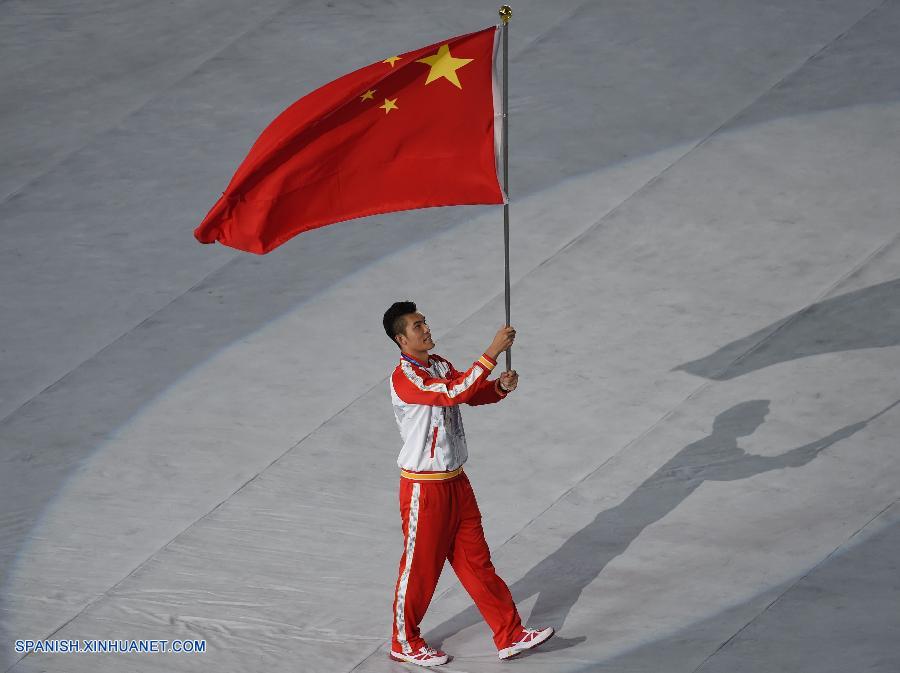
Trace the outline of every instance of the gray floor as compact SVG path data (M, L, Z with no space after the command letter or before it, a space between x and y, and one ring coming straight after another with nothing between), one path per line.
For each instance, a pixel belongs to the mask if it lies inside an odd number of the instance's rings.
M465 410L472 478L495 559L529 624L556 626L559 636L532 655L500 664L483 623L448 568L423 627L428 640L455 655L448 671L835 672L900 670L900 469L896 438L900 432L900 231L900 1L862 0L521 1L515 4L511 36L511 162L514 355L521 389L499 406ZM263 126L299 95L358 66L494 22L496 8L480 2L142 2L44 3L0 1L0 564L0 661L8 671L400 671L384 654L401 537L396 503L398 438L385 385L396 356L378 321L392 300L412 297L428 315L440 352L461 366L477 357L503 319L501 214L495 207L432 209L349 222L303 234L264 258L194 242L192 233ZM49 638L206 638L203 655L15 654L13 640Z

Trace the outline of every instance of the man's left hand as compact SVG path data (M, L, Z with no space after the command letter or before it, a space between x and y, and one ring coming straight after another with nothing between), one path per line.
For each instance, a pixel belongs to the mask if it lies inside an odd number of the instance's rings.
M518 381L518 373L514 370L501 372L499 379L501 388L507 392L511 392L516 389Z

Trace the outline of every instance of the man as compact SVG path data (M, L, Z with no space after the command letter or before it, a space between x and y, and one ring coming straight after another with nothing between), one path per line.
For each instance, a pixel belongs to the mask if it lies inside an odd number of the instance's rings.
M498 402L517 387L518 377L515 371L504 372L498 379L488 380L500 354L512 346L516 330L508 326L500 329L485 352L464 372L458 372L448 360L428 352L435 345L426 321L413 302L396 302L384 313L383 324L388 337L401 348L400 362L390 378L391 397L403 444L397 463L401 470L400 506L405 545L394 596L391 658L423 666L435 666L448 662L448 655L427 645L420 635L419 626L432 597L445 561L449 562L491 629L500 659L508 659L549 639L554 629L524 629L507 585L495 572L481 524L481 516L474 494L463 468L467 455L465 436L458 404L480 405Z

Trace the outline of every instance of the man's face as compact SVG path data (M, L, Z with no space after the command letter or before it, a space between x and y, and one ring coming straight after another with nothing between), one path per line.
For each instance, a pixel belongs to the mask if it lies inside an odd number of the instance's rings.
M404 332L398 336L399 343L404 349L412 351L425 351L429 350L435 346L428 325L424 316L420 313L412 313L405 316L406 324Z

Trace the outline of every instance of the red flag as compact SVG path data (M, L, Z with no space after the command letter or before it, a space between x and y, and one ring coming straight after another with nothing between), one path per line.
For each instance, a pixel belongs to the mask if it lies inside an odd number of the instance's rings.
M223 194L194 233L199 242L221 244L257 254L264 254L301 232L345 220L386 212L435 206L504 203L504 196L498 180L495 117L500 114L494 75L498 29L493 27L385 59L346 75L304 96L279 115L260 135Z

